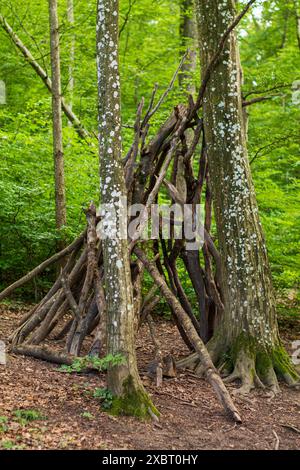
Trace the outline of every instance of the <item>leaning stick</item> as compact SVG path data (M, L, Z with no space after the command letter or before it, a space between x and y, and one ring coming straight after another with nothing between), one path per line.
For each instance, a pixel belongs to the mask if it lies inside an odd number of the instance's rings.
M22 286L38 275L42 272L49 266L55 263L65 256L70 254L70 253L81 245L83 241L86 234L85 230L80 236L67 247L61 251L55 254L51 257L40 264L31 271L21 278L9 286L0 293L0 301L8 296L16 289Z
M206 347L200 338L195 328L190 319L182 307L180 303L171 291L163 278L160 274L153 262L149 261L143 251L139 248L135 246L134 252L137 256L140 259L174 312L182 325L202 363L204 369L204 373L208 381L215 391L218 399L223 406L228 415L237 423L241 423L241 418L238 411L233 402L229 393L224 384L211 359Z
M142 234L145 228L148 221L148 213L151 206L153 204L166 175L169 165L173 157L174 152L178 144L178 142L175 137L168 153L165 161L161 169L161 171L150 194L149 195L145 206L141 214L139 224L135 232L132 237L131 241L129 244L129 251L132 250L136 242Z
M69 283L67 278L65 278L62 273L61 278L61 284L63 288L67 301L70 306L75 318L79 321L80 317L80 310L71 290Z

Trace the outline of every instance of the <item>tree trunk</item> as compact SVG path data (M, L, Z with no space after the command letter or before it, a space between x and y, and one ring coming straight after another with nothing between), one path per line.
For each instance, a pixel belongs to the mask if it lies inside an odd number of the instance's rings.
M296 32L297 40L299 48L300 48L300 9L299 0L294 0L294 7L296 23Z
M64 170L63 141L62 143L62 122L61 99L61 85L60 62L59 36L58 23L57 0L49 0L50 39L51 59L52 83L52 104L53 126L53 144L54 162L55 184L55 202L56 224L57 229L60 230L66 223L66 208L65 193Z
M73 105L74 82L74 70L75 48L75 36L72 30L71 37L70 47L69 62L68 72L69 76L68 78L69 100L69 106L72 111ZM67 18L70 28L74 28L74 7L73 0L68 0L67 7ZM68 123L70 127L72 124L69 120Z
M189 49L189 54L185 61L179 74L179 84L181 88L192 94L195 94L195 79L194 74L196 67L196 50L195 46L196 38L196 26L194 18L194 0L181 0L180 5L180 31L181 51L182 53Z
M120 233L113 234L107 229L105 233L106 237L102 239L107 310L107 348L110 355L122 354L125 363L109 368L107 377L109 389L114 397L111 411L115 414L130 414L144 419L158 413L144 389L138 373L135 348L134 314L133 295L127 239L122 238ZM97 59L98 93L99 147L100 169L100 188L101 204L111 204L114 209L118 211L120 201L126 194L124 176L121 161L121 133L120 90L118 58L118 21L119 9L118 0L98 0L97 31ZM122 224L122 219L117 221Z
M208 83L205 94L203 107L205 136L212 183L215 215L217 227L222 268L222 291L224 295L224 316L213 338L209 343L209 349L216 364L226 363L226 369L231 372L227 380L241 379L242 385L241 392L247 392L256 385L267 385L275 391L278 389L276 374L281 376L289 383L295 382L297 377L289 358L281 344L278 331L272 282L265 242L258 214L258 210L246 148L245 129L243 122L241 94L241 79L238 48L235 32L231 32L216 68ZM233 20L235 12L235 2L231 0L220 2L216 0L196 0L198 29L201 54L201 69L203 74L217 49L220 38Z

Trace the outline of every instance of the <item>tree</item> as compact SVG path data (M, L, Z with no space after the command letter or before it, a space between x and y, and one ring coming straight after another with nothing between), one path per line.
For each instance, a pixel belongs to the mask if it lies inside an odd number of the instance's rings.
M112 409L113 413L130 414L144 418L149 417L158 412L152 403L141 382L137 367L135 348L135 321L133 295L127 239L122 238L120 233L107 233L107 237L102 240L107 310L107 349L109 354L121 354L124 358L124 362L109 368L107 377L108 387L114 397L114 401ZM102 204L111 204L118 212L120 201L126 194L123 168L121 162L121 125L120 102L120 84L118 59L119 49L119 31L118 27L119 7L118 0L98 0L97 33L97 59L98 93L99 147L100 169L100 195Z
M294 6L296 21L296 30L297 40L299 48L300 48L300 13L299 0L294 0Z
M69 106L72 111L73 104L74 82L74 70L75 48L75 36L73 31L72 30L70 48L69 65L68 69L69 75L68 79L69 97ZM74 28L74 7L73 0L68 0L67 7L67 20L70 27L70 28ZM69 120L69 125L71 125L71 123Z
M248 160L242 112L241 81L238 46L235 33L231 32L216 68L209 81L205 92L203 108L205 135L210 173L212 182L214 207L217 228L222 270L222 283L221 287L224 306L224 315L218 328L209 344L209 350L215 363L225 363L229 374L227 381L240 379L242 383L241 392L247 392L254 386L263 384L269 386L273 391L278 391L277 375L282 377L289 384L294 384L298 377L280 340L277 323L273 289L265 241L258 213L257 203ZM202 1L196 1L202 76L204 76L208 66L217 49L221 37L233 20L235 12L235 1L225 0L221 3L216 0Z
M196 26L194 16L194 0L180 0L180 35L181 47L182 51L186 51L189 47L189 53L187 59L183 65L181 73L179 75L179 83L181 88L185 87L187 91L191 93L195 93L195 85L194 74L196 67Z
M55 174L55 197L56 219L56 227L59 231L66 223L66 205L65 192L64 169L63 143L62 138L62 122L61 99L61 83L60 60L59 31L57 5L57 0L49 0L50 43L52 80L52 98L53 132L54 176Z

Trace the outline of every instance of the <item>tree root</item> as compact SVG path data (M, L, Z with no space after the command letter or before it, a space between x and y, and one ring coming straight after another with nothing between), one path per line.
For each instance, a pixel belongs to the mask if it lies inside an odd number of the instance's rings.
M255 364L255 358L249 355L246 351L242 350L238 355L236 360L234 369L232 373L223 379L225 383L231 383L238 380L241 382L241 387L233 391L233 395L245 395L249 394L252 389L257 388L265 388L265 386L259 377L256 371ZM276 376L275 378L277 383Z
M242 396L248 395L253 389L260 388L268 390L273 396L279 393L280 389L278 379L280 379L290 387L296 389L300 388L300 384L299 377L285 349L280 345L275 347L269 351L264 350L255 343L252 338L247 344L243 338L245 345L241 346L241 338L236 342L238 346L228 348L224 351L216 350L214 341L209 342L207 346L213 361L222 375L224 383L229 384L237 381L242 385L231 393ZM202 377L205 373L205 369L195 354L193 354L177 362L177 368L184 368L192 369L196 375Z

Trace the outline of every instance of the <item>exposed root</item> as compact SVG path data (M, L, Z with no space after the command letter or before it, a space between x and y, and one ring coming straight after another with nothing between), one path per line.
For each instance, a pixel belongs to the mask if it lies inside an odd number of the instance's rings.
M208 343L208 349L215 364L222 375L224 383L228 384L238 381L241 386L232 392L235 395L245 396L249 394L253 389L257 388L266 389L272 398L280 392L278 380L279 378L292 388L299 389L300 385L299 377L285 349L280 345L269 351L263 349L252 339L240 337L232 348L227 348L221 353L214 347L214 343ZM193 367L194 373L198 376L203 376L204 372L203 366L194 354L178 362L178 367Z
M291 384L288 385L289 388L295 388L296 390L300 390L300 381L296 381L298 382L295 382Z
M241 382L241 387L233 391L233 395L245 395L249 394L251 390L255 389L255 380L257 376L255 369L255 361L254 357L244 350L241 350L238 355L236 359L234 370L230 376L225 379L225 382L232 382L239 379Z
M197 353L194 353L190 355L184 358L183 358L176 362L176 368L179 369L189 369L193 370L196 368L199 363L199 357Z

